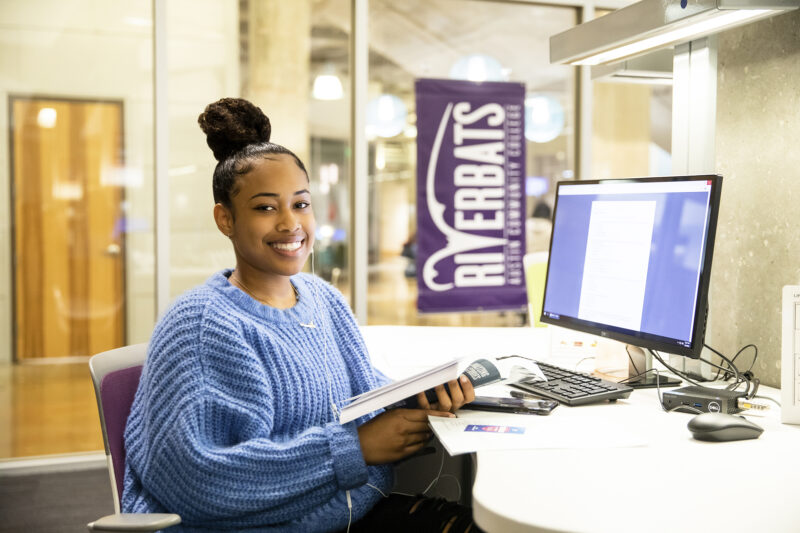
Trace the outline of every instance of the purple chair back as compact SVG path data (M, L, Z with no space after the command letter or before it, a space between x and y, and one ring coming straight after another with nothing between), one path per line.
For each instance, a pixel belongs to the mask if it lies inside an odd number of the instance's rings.
M147 352L147 344L134 344L110 350L94 355L88 363L93 382L102 429L112 491L114 495L115 512L120 512L120 502L123 488L125 459L124 434L125 428L141 375Z
M117 499L121 500L124 479L125 465L124 431L138 385L142 370L142 364L108 373L102 380L100 387L100 392L107 444L113 466L117 492Z

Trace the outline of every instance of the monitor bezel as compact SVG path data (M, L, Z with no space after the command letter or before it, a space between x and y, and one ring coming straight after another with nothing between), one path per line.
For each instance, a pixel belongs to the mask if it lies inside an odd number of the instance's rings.
M717 174L625 178L596 180L571 180L558 182L556 191L548 258L547 271L542 299L541 322L587 333L652 350L695 358L699 358L704 345L705 330L713 253L721 196L722 176ZM657 182L696 181L711 181L711 186L707 224L706 244L699 279L698 296L695 310L691 346L683 346L676 343L676 339L669 339L658 335L634 331L566 316L552 318L546 315L545 303L550 271L550 260L555 229L555 222L558 211L559 190L561 186L629 183Z

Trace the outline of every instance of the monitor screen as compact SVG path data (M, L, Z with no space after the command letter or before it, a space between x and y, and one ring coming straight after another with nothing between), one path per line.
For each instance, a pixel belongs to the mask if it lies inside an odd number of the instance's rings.
M557 188L541 321L614 339L645 348L698 358L702 349L711 263L722 177L717 175L560 182Z

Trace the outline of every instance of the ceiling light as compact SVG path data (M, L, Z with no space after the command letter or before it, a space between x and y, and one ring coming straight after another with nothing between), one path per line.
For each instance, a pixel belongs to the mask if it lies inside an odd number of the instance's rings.
M366 121L367 137L374 138L375 136L387 138L396 136L404 130L406 124L407 110L405 103L397 96L389 94L383 94L367 102L366 115Z
M548 95L535 93L526 96L524 104L525 110L525 127L524 134L527 140L538 143L547 143L558 137L562 133L565 123L564 109L556 99Z
M504 69L498 60L490 56L483 54L473 54L462 57L454 63L450 70L449 75L450 79L459 79L477 82L490 81L506 81L511 69Z
M798 7L800 0L642 0L626 7L558 34L550 38L550 63L565 63L577 65L596 65L614 62L641 54L648 51L697 39L736 26Z
M324 72L315 77L313 85L312 94L313 98L320 100L338 100L343 98L343 89L341 81L337 75L333 71L331 67Z

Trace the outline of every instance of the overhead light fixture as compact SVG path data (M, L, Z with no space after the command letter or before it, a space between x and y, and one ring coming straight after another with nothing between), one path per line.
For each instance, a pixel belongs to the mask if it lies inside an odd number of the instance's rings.
M546 143L552 141L562 133L565 123L565 114L563 108L556 98L542 93L533 93L526 96L524 103L525 115L525 122L524 135L527 140L537 143Z
M374 98L367 103L366 112L366 131L367 137L372 139L376 137L391 138L401 133L404 129L406 124L407 110L405 103L397 96L389 94L383 94Z
M632 58L616 63L604 65L591 66L591 77L593 81L631 83L636 83L658 85L672 85L673 59L674 55L672 49L661 49L638 57Z
M622 60L656 49L694 40L733 27L800 7L800 0L643 0L550 37L550 63L564 63L576 65L598 65Z
M497 59L488 55L482 54L471 54L460 58L454 63L449 72L449 77L453 79L459 79L477 82L490 81L506 81L511 69L505 69Z
M313 83L312 94L313 98L319 100L338 100L343 98L343 87L340 78L336 75L335 70L331 65L326 67L324 72L316 76Z

